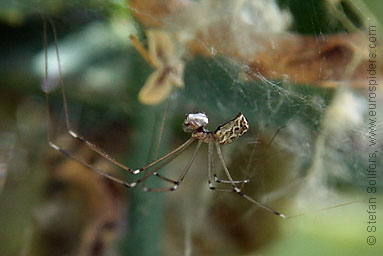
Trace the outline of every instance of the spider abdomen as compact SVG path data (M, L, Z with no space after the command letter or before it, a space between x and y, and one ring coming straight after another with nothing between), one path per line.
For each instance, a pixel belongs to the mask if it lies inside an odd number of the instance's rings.
M245 116L240 112L234 119L218 127L214 133L216 138L220 144L229 144L233 142L241 136L246 133L249 127L249 124Z

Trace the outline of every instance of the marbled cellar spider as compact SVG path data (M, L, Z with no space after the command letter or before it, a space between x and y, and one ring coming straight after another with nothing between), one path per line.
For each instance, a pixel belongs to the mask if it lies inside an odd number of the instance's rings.
M46 108L48 124L47 132L48 142L51 147L90 169L111 180L132 189L141 183L143 191L173 191L177 189L184 179L188 172L201 147L202 143L208 143L208 183L210 189L225 192L232 192L237 194L264 209L285 219L284 215L255 200L242 192L238 184L248 183L249 179L234 181L225 163L221 150L220 145L230 144L248 131L249 124L244 115L240 113L232 120L218 127L214 132L208 131L205 127L208 123L208 118L204 113L188 114L183 124L183 131L191 133L191 137L184 143L169 153L161 157L139 169L132 169L114 159L98 147L73 131L70 124L66 97L65 93L59 56L56 31L53 22L49 19L54 35L61 90L64 107L66 126L67 131L70 136L85 144L90 149L117 166L134 175L147 171L142 177L133 182L127 182L117 178L109 174L105 171L82 160L65 150L53 142L51 128L52 126L49 99L49 89L47 47L46 22L44 22L45 75L43 88L46 98ZM187 149L196 140L198 141L197 145L191 158L182 172L176 180L165 177L158 173L158 170L165 166ZM144 184L147 179L153 175L171 184L169 187L153 188L146 187ZM228 180L218 179L215 173L214 160L214 146ZM213 182L226 184L230 185L230 188L219 188L214 186Z

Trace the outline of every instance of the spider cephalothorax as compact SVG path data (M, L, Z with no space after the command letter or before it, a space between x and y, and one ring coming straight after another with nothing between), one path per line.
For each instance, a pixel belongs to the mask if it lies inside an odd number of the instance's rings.
M196 113L194 114L187 114L187 116L184 122L183 127L184 131L187 132L194 132L201 128L204 128L208 123L208 117L203 113Z

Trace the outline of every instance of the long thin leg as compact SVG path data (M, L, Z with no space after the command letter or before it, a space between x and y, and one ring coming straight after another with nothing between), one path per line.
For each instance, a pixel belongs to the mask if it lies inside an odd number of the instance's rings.
M76 157L55 144L51 141L49 141L49 145L56 150L60 152L88 168L96 172L106 178L125 186L129 188L135 187L133 186L136 184L129 183L115 177L109 174L105 171L104 170L94 166Z
M158 170L162 168L172 161L180 154L189 147L190 143L188 144L184 143L184 144L180 146L184 146L182 149L170 155L169 156L166 160L159 165L154 167L150 172L146 173L143 177L139 179L134 182L130 183L132 187L134 187L138 184L145 181L147 179L151 176L155 174ZM164 176L164 180L170 182L177 185L178 181L174 181L171 179L165 178ZM191 137L192 138L188 140L192 142L193 142L195 138Z
M218 183L229 184L231 184L231 181L229 180L223 180L218 178L217 175L214 174L214 181ZM245 184L249 182L251 180L249 179L246 179L242 180L234 180L232 181L236 184Z
M142 178L136 181L131 183L125 182L109 174L104 170L97 167L93 166L86 162L74 156L57 145L53 143L50 137L51 130L50 108L48 104L46 109L47 113L47 119L49 124L47 129L48 129L47 135L48 137L48 142L51 147L67 156L90 169L107 178L125 186L130 188L134 187L139 183L155 173L160 169L176 158L180 154L194 141L194 138L189 139L188 141L179 147L184 146L179 150L174 152L166 161L147 174ZM169 179L162 176L164 180L165 179L176 184L180 183L177 181L173 181ZM49 95L50 94L46 93L46 100L49 101Z
M212 180L213 180L212 177L214 177L214 182L221 183L227 183L231 184L231 181L226 180L222 180L217 177L214 163L213 156L213 140L210 140L208 144L208 165L209 179L209 183L210 185ZM249 179L245 179L245 180L234 181L232 182L237 183L244 184L249 182ZM214 174L213 175L213 176L210 175ZM211 186L209 185L211 187L212 185Z
M356 201L352 201L335 205L319 209L316 209L318 210L314 212L321 212L344 206L353 204L357 203L361 203L364 201L358 200L354 200ZM307 215L307 213L301 213L296 215L285 217L288 219L296 218L299 217Z
M188 163L185 169L178 179L178 182L182 182L187 173L191 166L194 160L197 155L197 154L199 151L203 141L201 140L199 140L195 150L192 156L192 157Z
M214 175L214 181L218 183L231 183L230 181L222 180L218 180L216 176L215 171L213 148L214 144L213 140L210 140L208 144L208 180L209 188L212 190L220 191L224 191L228 190L232 192L234 190L230 189L218 188L214 186L212 182L213 181L213 177ZM235 183L247 183L248 181L249 180L245 180L241 181L232 181ZM212 175L213 172L213 176Z
M208 147L208 180L209 188L212 190L216 189L215 188L212 183L212 175L211 171L213 167L213 149L212 151L213 145L213 141L211 140L209 140Z
M220 147L218 143L219 142L215 142L216 150L222 165L223 165L224 169L225 172L229 180L233 187L236 192L240 191L238 187L235 185L234 181L231 176L225 163Z
M169 106L169 101L167 101L167 102L163 116L161 123L160 131L157 143L156 148L154 159L155 160L157 159L162 138L164 127L165 122L167 118L167 114ZM150 147L150 151L148 155L147 165L148 164L149 164L151 160L152 151L154 146L154 142L156 135L156 130L157 124L156 126L155 124L152 136L152 142ZM174 183L175 181L159 174L160 173L155 172L152 174L156 176L159 178L168 182ZM156 124L158 119L158 114L156 114L155 123ZM143 181L143 186L145 186L145 181ZM175 155L178 156L178 155L179 154Z
M48 133L48 141L50 146L56 150L71 158L76 161L85 166L105 177L123 185L130 188L135 187L139 182L143 181L155 173L160 169L176 158L181 153L188 148L188 146L195 140L192 137L187 141L175 150L170 153L166 155L168 159L155 168L155 169L148 173L142 178L136 181L131 183L125 182L117 178L110 175L105 171L101 169L91 165L88 163L72 155L58 146L52 142L51 138L49 137L51 133L51 128L50 109L48 104L47 106L47 112L49 125L47 135ZM50 101L49 100L49 95L50 94L46 93L46 100ZM162 176L166 181L173 182L173 181L169 179ZM162 157L162 161L167 158Z
M174 154L175 156L184 151L195 139L192 137L184 143L169 153L142 168L135 170L129 168L113 159L113 158L109 156L99 148L73 132L70 128L69 116L68 112L63 79L61 70L61 66L59 56L57 35L55 27L51 19L48 18L53 30L54 34L57 58L60 80L60 82L63 98L67 131L71 136L84 143L89 148L121 168L128 171L133 174L139 173L161 162L170 157ZM105 177L128 187L134 187L138 182L128 183L110 175L102 169L95 167L72 155L54 143L52 139L52 128L51 113L49 97L50 88L49 87L48 66L47 45L48 47L46 18L42 16L44 24L44 45L45 77L43 87L43 91L45 92L47 121L47 139L51 147L96 172ZM164 163L160 166L163 167Z
M169 106L169 101L167 101L167 102L164 113L161 124L159 136L157 143L154 159L155 160L157 159L159 151L163 133L165 122L167 118L167 114ZM170 182L174 182L173 180L165 177L161 175L156 172L155 172L152 174L166 181Z
M184 151L195 139L193 136L184 143L177 148L165 155L149 164L139 169L134 170L133 173L133 174L137 174L142 172L159 163L176 153Z
M142 168L134 170L119 162L112 157L108 155L105 151L98 147L94 144L87 140L83 137L74 132L71 128L69 117L68 106L65 91L64 82L63 80L61 64L59 52L58 42L56 29L52 20L48 18L53 30L55 43L56 53L58 65L58 69L60 80L60 84L63 98L64 108L66 123L67 133L74 138L83 143L90 149L106 159L124 170L129 172L133 174L137 174L155 165L168 157L175 151L182 148L183 145L166 155L145 166Z
M276 211L261 203L257 201L245 194L238 188L234 182L226 165L218 142L215 142L217 152L222 165L227 176L233 187L233 192L234 192L250 201L251 202L268 211L272 213L281 217L286 218L286 216Z
M177 189L184 179L189 170L199 151L202 144L202 140L199 140L197 145L191 158L187 164L183 171L177 180L175 181L173 186L171 187L153 188L143 187L143 191L160 192L173 191ZM152 173L156 172L157 166L156 169L155 169L148 173L143 177L144 179L148 178L151 174Z
M48 75L48 69L47 46L47 31L46 20L44 16L42 16L44 24L44 51L45 73L45 77L44 81L43 90L45 93L46 104L47 126L47 139L50 146L54 149L60 152L81 164L85 166L103 176L113 181L128 187L132 186L128 183L123 181L109 174L105 171L99 168L95 167L84 161L74 156L61 148L57 145L53 143L51 136L52 136L52 128L51 111L49 101L49 85L47 84L49 80Z
M162 175L157 172L154 172L153 175L158 177L159 178L163 180L174 184L175 182L176 184L176 180L168 178Z
M48 16L48 20L52 28L54 36L54 41L57 61L59 76L59 81L61 89L62 96L64 107L66 126L67 131L69 135L81 142L85 144L88 148L97 153L105 158L109 161L121 168L131 173L134 173L134 170L126 166L119 162L109 155L103 150L87 140L83 137L74 132L71 128L69 116L68 107L64 83L60 58L58 41L56 28L52 20ZM46 23L45 18L44 19L44 23ZM45 50L46 48L48 46L45 46ZM46 68L47 71L47 65ZM45 91L48 92L48 90Z
M160 130L156 147L155 155L154 156L154 160L156 160L158 156L159 150L161 144L162 138L165 122L167 118L167 114L169 106L169 101L167 101L162 119L161 124ZM154 147L154 142L157 136L156 137L157 129L157 125L159 117L158 113L156 113L155 118L154 126L152 134L150 149L148 155L147 163L145 164L149 164L152 160L151 159Z
M152 160L152 155L154 147L156 137L157 133L157 125L159 117L159 114L157 113L155 113L155 117L153 129L152 133L151 142L149 149L148 155L147 159L146 164L149 164Z
M169 101L167 101L167 102L164 113L161 124L159 136L156 148L154 160L156 160L157 159L160 147L160 146L162 139L163 132L166 119L167 119L167 115L169 106Z
M168 178L158 173L157 171L169 163L177 157L185 150L186 150L188 146L181 151L179 151L175 153L168 158L158 166L157 166L152 170L136 182L138 183L142 181L143 183L143 187L145 187L145 182L150 176L151 175L157 176L158 178L162 179L167 182L169 182L175 184L177 183L177 181L173 179Z

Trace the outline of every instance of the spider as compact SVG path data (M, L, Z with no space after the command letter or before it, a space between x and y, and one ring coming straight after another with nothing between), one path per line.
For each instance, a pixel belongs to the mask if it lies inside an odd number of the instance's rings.
M237 184L245 184L249 182L249 179L234 181L226 165L220 146L232 143L247 132L249 124L245 116L241 112L233 119L218 127L214 132L208 131L205 127L208 123L208 117L203 113L187 114L186 118L183 124L183 130L191 134L190 138L180 146L163 156L139 169L132 169L114 159L97 146L76 133L72 130L69 119L69 115L60 62L56 29L51 19L48 19L52 27L54 35L56 54L60 80L59 80L64 107L66 126L66 130L70 136L84 144L91 150L95 152L115 165L134 175L141 173L148 170L142 177L133 182L126 182L109 174L105 171L84 161L73 155L53 142L51 129L52 125L49 100L50 89L49 88L48 69L46 24L44 16L44 43L45 75L44 83L42 87L45 94L46 102L46 111L48 123L47 134L47 139L50 146L54 149L103 176L106 178L130 188L135 188L138 184L142 184L141 188L145 191L161 192L162 191L173 191L177 189L184 179L187 174L201 147L202 143L208 143L208 185L211 190L226 192L233 192L264 209L280 217L286 218L284 215L255 200L249 196L243 193ZM176 180L165 177L157 172L169 163L191 146L194 141L198 141L197 145L189 161L180 175ZM169 187L150 188L145 185L145 181L151 176L155 176L171 184ZM215 173L214 158L214 146L222 166L227 177L227 180L220 180ZM227 184L231 185L231 188L214 187L213 182Z

